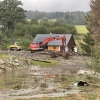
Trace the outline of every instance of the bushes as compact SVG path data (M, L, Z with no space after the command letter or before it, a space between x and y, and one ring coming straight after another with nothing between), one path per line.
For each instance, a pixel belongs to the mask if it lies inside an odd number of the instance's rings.
M29 50L29 45L32 41L33 39L31 35L30 34L26 34L21 40L20 38L20 44L24 50Z
M58 34L65 34L70 33L75 34L77 33L75 27L69 25L63 24L59 22L58 21L54 22L51 23L47 21L44 23L39 24L36 19L32 19L31 22L27 21L28 20L23 20L23 22L17 23L14 25L16 27L13 29L7 29L7 28L2 30L2 32L0 34L0 40L3 44L4 49L5 48L10 47L8 46L12 44L16 41L20 44L17 44L22 46L24 50L28 50L29 49L29 45L33 40L34 37L38 34L47 34L53 32L51 33ZM5 47L4 45L5 43Z
M22 39L20 44L24 50L29 50L29 44L32 42L28 39Z

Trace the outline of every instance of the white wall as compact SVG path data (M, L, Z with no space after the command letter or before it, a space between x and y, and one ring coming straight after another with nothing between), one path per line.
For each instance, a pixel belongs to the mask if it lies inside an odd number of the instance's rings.
M74 47L74 52L77 52L77 47Z

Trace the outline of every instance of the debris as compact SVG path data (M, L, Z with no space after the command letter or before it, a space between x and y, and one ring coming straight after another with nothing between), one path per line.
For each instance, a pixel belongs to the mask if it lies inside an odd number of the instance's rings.
M91 71L87 71L89 70L85 71L87 70L80 70L76 73L79 75L83 75L86 74L90 75L94 73Z
M69 53L67 52L65 53L63 54L65 55L63 55L65 59L69 59Z
M52 52L51 54L51 58L56 58L57 57L56 52Z
M86 82L84 81L80 81L74 84L76 86L88 86L90 85Z

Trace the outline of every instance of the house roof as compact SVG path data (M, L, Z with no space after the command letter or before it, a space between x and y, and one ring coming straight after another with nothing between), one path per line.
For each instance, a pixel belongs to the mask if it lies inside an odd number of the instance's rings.
M62 36L61 37L65 35L66 37L66 44L64 45L68 45L68 43L71 38L72 34L37 34L33 42L34 43L38 43L43 42L46 38L51 37L60 36L58 37ZM62 41L60 40L56 40L48 42L48 45L62 45Z

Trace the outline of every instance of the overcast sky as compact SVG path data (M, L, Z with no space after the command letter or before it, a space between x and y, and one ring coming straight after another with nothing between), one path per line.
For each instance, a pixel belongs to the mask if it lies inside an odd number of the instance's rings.
M72 11L84 11L85 12L90 10L89 3L90 5L90 0L18 0L21 1L23 4L23 8L26 10L33 10L34 11L35 10L49 12L59 11L63 12ZM0 0L1 1L3 0Z
M77 10L81 11L85 11L85 12L90 10L89 3L90 5L90 0L19 0L22 1L23 5L23 8L26 10L33 10L34 11L35 10L49 12L60 11L64 12L69 11L79 11Z

